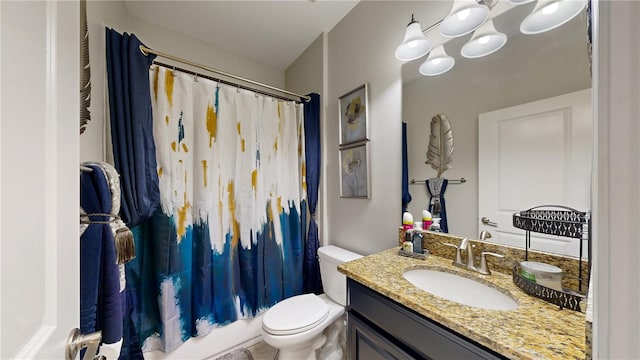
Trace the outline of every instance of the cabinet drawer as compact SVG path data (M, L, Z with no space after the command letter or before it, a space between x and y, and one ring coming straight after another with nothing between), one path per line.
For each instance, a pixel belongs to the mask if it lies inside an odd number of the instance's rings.
M350 345L348 348L348 360L355 360L359 359L364 360L411 360L415 359L396 344L393 343L382 334L359 319L357 315L350 313L348 315L348 342Z

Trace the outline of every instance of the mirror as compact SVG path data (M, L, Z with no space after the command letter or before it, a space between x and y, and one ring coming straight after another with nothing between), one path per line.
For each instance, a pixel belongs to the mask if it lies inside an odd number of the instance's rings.
M449 234L479 239L478 225L480 216L478 212L478 115L484 113L591 88L590 53L586 11L556 29L537 35L525 35L519 32L520 23L533 10L534 3L514 6L494 18L495 28L509 37L506 45L495 53L481 58L469 59L460 56L460 50L471 35L450 40L445 45L446 52L457 60L453 69L443 75L428 77L419 74L418 68L426 57L403 64L403 119L407 124L407 143L409 179L424 180L436 176L436 171L425 163L430 130L429 125L432 117L440 113L445 113L451 122L454 140L453 167L444 173L443 177L452 180L464 178L468 181L461 184L449 184L444 195L448 217ZM417 218L428 204L429 196L424 183L408 185L412 199L407 209ZM431 24L422 24L424 29Z

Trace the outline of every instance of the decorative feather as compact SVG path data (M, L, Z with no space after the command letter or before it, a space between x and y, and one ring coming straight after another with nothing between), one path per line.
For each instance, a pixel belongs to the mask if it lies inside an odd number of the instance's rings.
M87 23L86 6L86 0L81 0L80 3L80 39L81 43L80 52L81 74L80 83L80 135L85 131L90 119L90 113L89 109L91 97L91 78L89 56L89 36Z
M431 134L430 133L428 150L426 154L427 158L426 164L431 164L431 167L437 171L437 177L440 177L443 172L451 168L453 149L453 136L450 123L445 114L438 114L432 118L430 125Z

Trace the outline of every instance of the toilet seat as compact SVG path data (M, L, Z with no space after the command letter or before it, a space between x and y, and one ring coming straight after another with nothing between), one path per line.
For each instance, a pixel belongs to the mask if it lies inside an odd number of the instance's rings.
M262 325L264 330L269 333L275 335L289 335L304 332L317 326L325 320L329 314L329 308L325 301L314 294L305 294L292 297L278 303L267 311L263 318Z

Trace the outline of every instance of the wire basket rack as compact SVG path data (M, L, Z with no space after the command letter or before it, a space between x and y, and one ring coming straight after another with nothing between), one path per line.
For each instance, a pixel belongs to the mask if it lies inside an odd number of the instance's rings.
M522 276L518 264L513 269L513 280L516 285L529 294L564 308L580 311L580 304L585 297L586 287L590 274L592 253L591 249L590 216L589 212L582 212L572 208L560 205L542 205L518 212L513 214L513 226L520 229L525 230L525 260L528 260L528 250L531 245L531 232L580 239L579 253L578 286L578 292L565 289L561 291L549 288L536 283ZM587 243L587 273L586 280L582 278L583 241Z
M512 272L513 282L526 293L553 304L558 305L561 309L566 308L577 311L581 311L581 306L586 298L586 296L577 292L572 291L568 289L558 290L541 285L530 280L521 275L521 270L519 266L515 265Z

